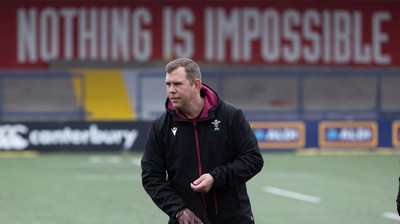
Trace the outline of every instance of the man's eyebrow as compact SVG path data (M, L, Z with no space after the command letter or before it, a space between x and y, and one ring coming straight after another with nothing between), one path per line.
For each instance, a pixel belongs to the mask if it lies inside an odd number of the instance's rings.
M180 84L184 83L181 81L165 81L166 84L172 84L170 83L175 84Z

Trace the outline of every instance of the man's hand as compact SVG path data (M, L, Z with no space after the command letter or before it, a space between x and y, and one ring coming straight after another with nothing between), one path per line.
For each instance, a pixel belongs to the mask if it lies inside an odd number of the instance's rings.
M206 193L210 190L214 183L214 178L209 174L208 173L201 175L201 176L190 184L191 188L196 192L199 192Z
M176 218L179 222L179 224L202 224L202 222L192 211L187 208L183 209L177 213Z

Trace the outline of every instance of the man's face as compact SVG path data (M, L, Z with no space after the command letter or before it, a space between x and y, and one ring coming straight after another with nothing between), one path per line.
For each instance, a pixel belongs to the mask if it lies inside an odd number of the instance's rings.
M194 85L190 83L187 77L184 67L179 67L170 73L166 73L166 79L165 79L167 94L170 101L174 107L181 110L185 110L190 104L193 100L195 95L195 89Z

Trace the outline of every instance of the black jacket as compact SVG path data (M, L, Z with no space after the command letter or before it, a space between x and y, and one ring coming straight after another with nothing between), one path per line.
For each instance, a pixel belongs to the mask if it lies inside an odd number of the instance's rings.
M144 188L158 207L171 217L169 223L178 223L175 216L178 211L186 207L193 211L204 223L238 223L243 224L254 223L249 199L246 188L245 182L260 172L263 166L263 159L259 149L257 141L250 127L241 110L221 100L215 92L208 87L203 85L201 93L205 100L205 107L197 120L189 120L178 111L174 109L167 98L166 107L166 112L153 122L150 128L144 154L141 162L142 170L142 181ZM210 173L214 178L214 187L207 193L194 192L189 184L205 173Z

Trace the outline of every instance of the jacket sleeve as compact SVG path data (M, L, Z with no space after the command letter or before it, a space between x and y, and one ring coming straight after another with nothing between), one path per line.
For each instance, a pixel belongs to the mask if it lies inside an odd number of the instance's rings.
M155 204L163 211L172 218L175 218L177 212L184 208L185 208L185 202L169 185L167 177L165 155L165 149L161 130L157 126L156 122L151 125L145 146L145 151L141 160L142 174L142 185Z
M227 149L230 150L234 150L234 157L233 161L225 165L214 168L210 173L214 179L214 187L239 185L244 183L260 172L264 164L263 158L259 148L258 143L249 123L241 110L235 110L235 114L230 126L231 130L229 139L232 141L233 149Z
M400 203L400 176L398 180L399 180L399 187L396 201L399 205ZM400 213L399 214L400 216Z

